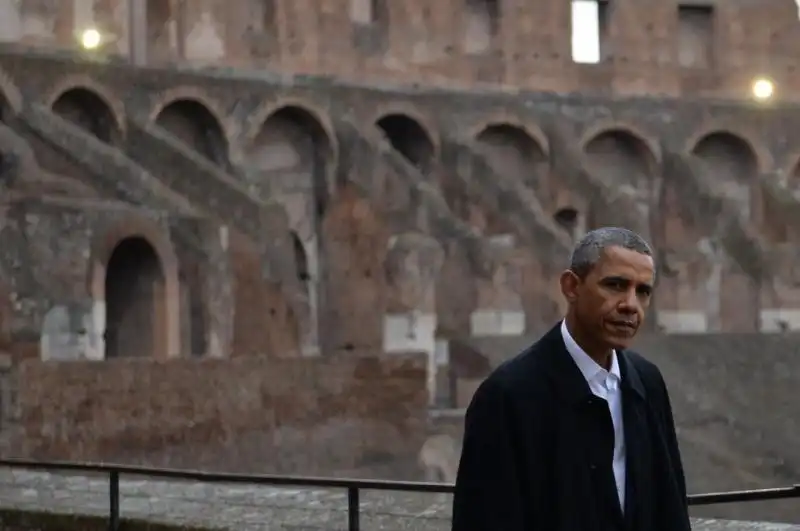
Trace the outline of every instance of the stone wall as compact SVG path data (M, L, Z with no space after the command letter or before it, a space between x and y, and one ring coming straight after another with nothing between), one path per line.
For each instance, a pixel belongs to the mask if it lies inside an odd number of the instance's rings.
M199 3L151 3L156 9L123 0L87 0L79 2L39 2L30 7L18 1L0 4L0 40L70 51L78 50L80 32L95 27L105 35L97 53L141 65L185 64L334 75L381 82L392 80L454 85L498 84L547 91L571 92L577 90L622 94L699 94L748 97L753 75L770 75L783 89L780 97L792 98L799 80L793 65L798 50L797 8L791 0L713 2L699 7L692 3L618 0L605 13L597 44L601 51L601 64L579 64L573 58L571 47L571 3L563 0L542 0L534 4L525 0L440 0L433 5L424 0L397 3L386 0L242 0L233 5L223 0L210 0Z
M18 436L12 453L33 458L124 462L233 471L320 474L389 464L398 459L413 460L422 444L426 430L427 403L425 361L418 355L397 355L387 359L377 357L274 360L262 358L219 360L175 360L157 364L149 360L116 360L106 363L76 361L43 363L35 360L20 363L18 371ZM414 477L415 470L409 470L406 477Z

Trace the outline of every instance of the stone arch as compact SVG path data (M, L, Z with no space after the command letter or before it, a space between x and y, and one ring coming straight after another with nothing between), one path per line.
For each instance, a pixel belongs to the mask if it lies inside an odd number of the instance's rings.
M753 213L755 185L758 181L760 165L758 155L752 144L744 137L727 130L717 130L709 132L698 138L691 150L691 154L701 165L704 172L713 177L713 182L730 198L737 202L745 211L745 216L750 217Z
M221 121L208 105L199 99L191 97L183 97L175 99L164 105L154 114L153 122L167 131L180 141L210 161L223 167L227 167L229 159L229 145L227 136Z
M712 125L697 132L686 141L684 148L686 153L696 154L697 148L703 141L707 141L711 137L718 139L726 139L733 142L741 147L745 147L748 154L753 157L757 171L761 174L770 171L774 164L771 153L767 147L753 139L757 137L755 132L738 124L729 123L725 121Z
M50 105L52 112L96 137L102 141L113 145L121 139L121 129L111 106L103 96L91 89L80 87L74 87L65 90L56 96Z
M257 171L272 172L290 172L298 177L297 181L307 180L307 184L312 193L314 214L318 217L324 216L332 190L332 179L336 148L335 141L330 129L320 118L318 114L300 105L287 104L271 111L256 128L246 136L243 156L246 164ZM274 182L269 192L274 193ZM298 183L292 183L289 187L296 187Z
M70 75L61 79L46 92L43 102L46 106L52 108L55 102L65 93L74 89L88 90L101 99L105 106L111 111L117 129L124 132L125 130L125 106L122 100L116 97L113 91L106 86L85 75Z
M709 132L698 138L691 149L692 155L704 161L718 173L730 178L742 184L749 184L757 177L761 166L756 150L751 142L741 135L725 130L718 130Z
M604 121L586 130L582 137L581 144L581 150L586 153L588 145L606 133L612 133L626 137L630 137L626 140L638 146L634 150L638 155L651 160L653 165L659 165L662 160L662 152L658 141L650 135L635 125L624 122L614 121Z
M473 144L497 174L522 182L537 194L541 194L547 177L549 165L545 150L536 139L521 126L506 122L494 122L485 125L474 135ZM508 234L513 232L504 213L497 211L486 211L477 205L473 205L470 217L473 221L483 218L486 234Z
M537 173L546 167L548 161L547 146L522 126L506 122L497 122L485 125L481 130L476 133L474 139L477 144L487 149L490 154L492 160L496 160L501 171L508 171L521 178L529 185L536 184L531 181L532 173Z
M593 170L620 175L626 180L629 185L635 188L652 192L653 179L660 160L660 152L655 144L649 141L645 137L628 127L608 127L595 131L583 141L583 152L587 158Z
M166 350L164 343L165 338L158 322L162 316L163 302L158 298L163 297L163 271L156 252L146 239L137 236L125 238L117 244L107 262L105 283L106 305L105 358L153 356L160 359Z
M394 112L382 116L374 123L383 133L394 148L423 173L428 173L433 169L436 156L436 145L430 133L419 121L404 113Z
M658 145L650 141L634 128L622 125L615 125L596 129L584 138L582 145L583 158L588 170L600 178L611 191L619 197L626 197L626 208L637 209L631 213L631 229L635 230L647 238L651 238L660 190L660 165L661 155ZM587 226L594 226L607 217L603 210L620 207L611 203L594 206L588 214L586 222Z
M106 341L120 340L120 323L130 326L139 319L148 326L149 334L143 334L137 345L149 345L153 357L164 359L180 355L180 289L178 259L173 247L157 225L150 221L139 218L130 218L120 222L110 230L100 235L94 242L92 266L90 270L89 289L94 302L93 319L100 322L99 330L104 330ZM106 358L122 352L121 356L132 355L131 347L124 347L121 352L117 341L116 346L105 345ZM126 300L138 301L128 320L123 319ZM148 310L151 316L150 320L144 317ZM128 332L122 332L122 337L127 337Z

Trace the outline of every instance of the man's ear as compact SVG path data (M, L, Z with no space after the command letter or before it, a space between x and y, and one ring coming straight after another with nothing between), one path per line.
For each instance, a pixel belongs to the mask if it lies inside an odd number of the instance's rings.
M578 289L581 283L580 279L572 270L564 270L560 276L560 283L561 291L567 302L572 303L578 298Z

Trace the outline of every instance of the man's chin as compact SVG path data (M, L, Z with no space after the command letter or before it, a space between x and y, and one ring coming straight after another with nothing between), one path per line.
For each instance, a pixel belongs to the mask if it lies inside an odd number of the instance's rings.
M614 349L626 349L632 344L637 332L635 329L622 333L608 333L606 336L606 341L609 346Z

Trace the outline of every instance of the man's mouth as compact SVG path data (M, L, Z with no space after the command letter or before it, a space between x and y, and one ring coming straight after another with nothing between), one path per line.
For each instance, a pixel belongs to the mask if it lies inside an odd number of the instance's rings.
M620 320L613 320L608 322L613 328L630 333L637 331L637 326L634 321Z

